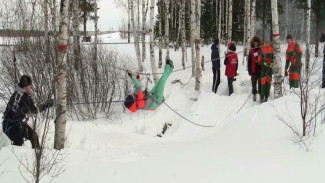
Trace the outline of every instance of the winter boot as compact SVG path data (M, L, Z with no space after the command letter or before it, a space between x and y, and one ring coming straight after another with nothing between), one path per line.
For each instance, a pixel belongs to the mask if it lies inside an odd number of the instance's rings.
M260 103L264 103L264 98L260 98Z
M171 66L172 70L174 67L173 62L169 57L168 55L166 58L166 64Z
M253 101L256 101L256 94L254 94L253 97Z

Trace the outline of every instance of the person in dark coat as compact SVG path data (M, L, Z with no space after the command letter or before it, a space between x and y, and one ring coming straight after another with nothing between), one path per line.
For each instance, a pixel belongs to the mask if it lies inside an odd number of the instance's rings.
M237 76L238 64L238 56L236 52L236 46L234 42L230 42L227 47L228 47L228 51L226 54L225 58L224 63L226 66L225 75L226 75L228 80L229 96L233 93L233 81L237 80L234 78Z
M261 40L258 36L254 36L250 42L250 51L248 57L248 72L251 77L252 88L253 100L256 101L256 95L257 93L260 94L261 88L261 67L259 63L258 62L258 57L261 51Z
M220 46L219 40L217 37L214 41L214 42L211 47L212 52L211 53L212 66L213 76L213 81L212 90L215 94L217 91L218 87L220 83L220 50L219 52Z
M37 107L32 95L33 89L31 77L27 76L28 75L23 75L20 79L20 81L9 101L3 116L2 128L4 133L7 135L12 142L13 145L22 146L24 142L24 138L31 141L32 147L38 149L40 148L38 136L34 129L31 128L27 123L29 116L36 113L43 111L50 107L54 105L53 99L49 99L41 105Z
M323 63L322 78L322 86L320 87L325 88L325 48L324 46L323 52L324 54L323 59ZM325 28L320 38L320 42L323 43L325 42Z

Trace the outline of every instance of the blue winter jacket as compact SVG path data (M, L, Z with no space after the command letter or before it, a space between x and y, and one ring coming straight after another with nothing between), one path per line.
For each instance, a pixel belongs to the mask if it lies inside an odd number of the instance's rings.
M212 63L212 68L214 69L218 69L219 71L220 67L220 60L219 49L218 49L216 44L212 44L211 49L212 50L211 55L211 60L213 60Z

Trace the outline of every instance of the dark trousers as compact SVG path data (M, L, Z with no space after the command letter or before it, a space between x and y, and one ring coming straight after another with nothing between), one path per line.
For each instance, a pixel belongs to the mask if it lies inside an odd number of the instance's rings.
M256 95L258 92L260 95L261 87L261 79L260 75L254 74L251 75L252 90L252 94Z
M38 149L40 147L39 142L38 136L36 132L28 125L26 123L25 127L18 126L14 126L11 128L10 129L9 134L6 134L9 138L12 141L13 145L20 146L22 146L24 142L24 138L31 141L32 147L33 149L37 148ZM3 132L6 133L6 125L7 124L3 123Z
M228 83L229 93L229 97L233 92L233 84L234 78L229 78L228 76Z
M213 83L212 90L215 94L217 91L218 87L220 83L220 69L212 69L213 73Z
M323 64L322 77L322 88L325 88L325 54L324 52Z

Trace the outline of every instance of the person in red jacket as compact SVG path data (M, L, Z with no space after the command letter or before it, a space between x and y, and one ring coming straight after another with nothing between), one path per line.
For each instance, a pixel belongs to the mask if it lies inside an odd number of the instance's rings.
M256 96L257 92L259 95L261 91L261 67L259 63L258 62L258 57L261 51L261 40L258 36L254 36L250 42L250 45L251 49L249 53L248 60L248 72L251 77L252 88L253 100L256 101Z
M228 80L229 96L233 93L233 81L235 81L235 77L237 76L238 64L238 56L235 51L236 51L236 46L234 42L230 42L228 45L228 51L225 58L224 63L226 66L225 75L226 75Z

